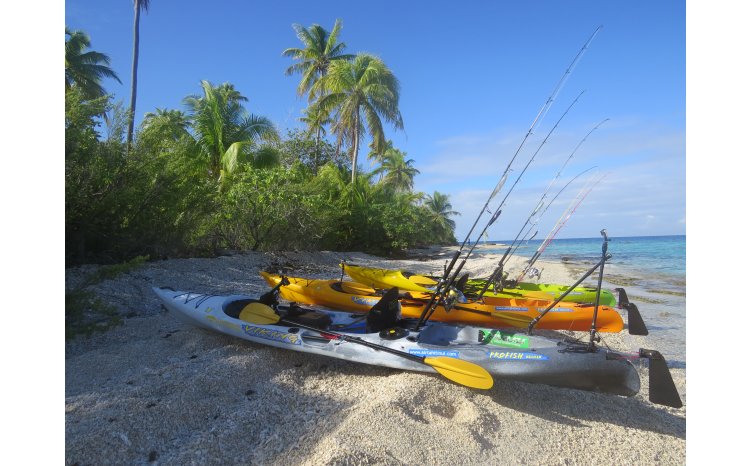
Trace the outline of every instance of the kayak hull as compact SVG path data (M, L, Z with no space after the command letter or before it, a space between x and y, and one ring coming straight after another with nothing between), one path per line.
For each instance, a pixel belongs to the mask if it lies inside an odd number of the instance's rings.
M634 396L640 389L639 376L632 364L622 355L599 348L589 352L581 343L564 343L540 336L475 327L429 322L418 332L409 329L409 325L402 325L399 337L395 338L385 331L365 334L362 315L316 308L313 312L327 315L331 322L323 329L316 331L294 326L295 322L280 321L272 326L243 321L239 317L239 309L249 303L257 302L256 298L244 295L218 296L171 290L167 288L154 288L154 292L172 315L190 324L260 344L296 351L327 356L349 361L398 369L426 372L433 372L432 367L402 356L348 341L327 333L327 330L414 355L429 357L441 356L458 358L479 365L495 376L505 379L628 396ZM283 316L286 308L280 305L278 310Z
M482 302L470 300L465 303L458 303L448 312L444 306L438 305L430 320L450 323L487 326L495 328L527 328L532 320L537 317L550 305L552 301L524 298L489 298ZM334 280L322 280L291 277L286 277L290 283L279 289L281 297L288 301L329 307L345 311L367 313L380 298L375 289L360 283ZM558 330L589 331L592 323L594 306L581 306L574 303L559 303L538 322L535 327L541 329ZM597 330L602 332L617 333L623 330L624 322L619 312L613 308L602 306L598 309ZM402 315L406 318L419 318L431 295L427 293L411 292L401 299ZM281 275L260 272L262 276L270 286L275 287L281 282Z
M568 286L556 284L541 283L519 282L515 287L504 289L502 293L495 294L493 285L489 286L486 296L492 297L495 296L502 297L511 294L523 296L533 296L540 299L554 300L558 298L570 288ZM565 296L562 302L581 303L594 303L596 298L597 288L579 286L575 288ZM606 306L613 307L617 306L617 300L614 294L607 290L601 290L600 299L600 304ZM476 279L469 279L465 290L478 292L485 286L486 280Z

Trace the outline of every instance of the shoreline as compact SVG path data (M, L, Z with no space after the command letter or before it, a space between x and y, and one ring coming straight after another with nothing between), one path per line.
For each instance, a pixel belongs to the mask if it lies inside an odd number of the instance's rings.
M439 274L457 247L443 247L431 258L386 259L358 252L296 252L246 253L207 259L173 259L146 263L133 271L93 286L97 296L131 318L109 331L66 343L66 464L143 463L279 464L293 462L304 464L435 464L482 463L592 464L602 457L618 458L623 464L686 463L686 408L668 408L648 403L646 367L638 367L643 385L638 396L627 398L497 379L490 391L476 391L441 380L439 376L364 365L259 345L186 325L161 310L151 285L218 294L243 293L256 294L269 289L257 271L267 270L314 278L339 278L339 260L365 265L404 269L417 273ZM628 352L640 347L660 349L659 335L605 334L604 339L611 348ZM464 267L473 277L490 275L501 256L479 252ZM545 269L543 282L572 283L570 270L562 263L540 261ZM681 397L686 403L685 356L668 364ZM95 266L66 270L66 286L72 285Z

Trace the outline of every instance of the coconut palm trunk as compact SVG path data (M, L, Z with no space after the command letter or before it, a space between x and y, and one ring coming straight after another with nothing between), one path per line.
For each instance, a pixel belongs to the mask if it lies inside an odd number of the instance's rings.
M133 55L131 81L131 91L127 137L127 146L129 151L133 138L135 113L137 90L137 74L139 54L139 45L140 13L142 9L147 10L149 6L149 0L133 0L134 8L133 39Z
M318 167L318 163L320 156L320 150L319 146L320 146L321 133L321 129L320 126L317 130L316 138L315 151L315 156L314 163L315 171L317 174Z
M352 182L356 181L357 159L359 148L359 136L367 131L374 139L374 150L381 151L385 143L381 118L393 124L396 129L403 129L403 121L398 109L399 95L399 84L397 79L379 58L366 54L358 54L352 62L338 61L331 63L327 74L313 86L313 91L325 90L326 92L316 104L324 111L334 113L336 121L332 128L337 137L337 145L352 142ZM364 116L366 125L361 124Z
M354 147L353 146L352 169L352 175L351 182L354 183L356 178L357 161L358 157L359 143L359 133L358 129L360 124L360 116L358 112L355 118L355 128L353 141Z
M139 31L140 9L138 2L134 2L135 16L133 30L134 30L132 67L131 84L130 109L127 138L127 144L129 148L131 146L134 126L134 120L137 86L138 49L139 45Z

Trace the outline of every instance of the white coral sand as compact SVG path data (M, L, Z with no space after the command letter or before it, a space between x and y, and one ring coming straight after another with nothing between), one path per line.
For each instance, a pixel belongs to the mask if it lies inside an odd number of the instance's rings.
M137 270L94 287L98 296L131 316L122 326L87 339L80 338L66 344L65 387L65 464L312 464L685 464L686 411L654 405L647 400L646 368L642 367L642 392L630 398L498 380L490 391L473 390L449 382L437 375L393 370L271 348L185 325L162 311L150 287L161 286L211 293L258 293L269 289L258 274L263 268L316 278L339 277L339 261L439 275L454 249L423 250L432 257L417 256L404 260L387 260L361 253L317 252L253 253L208 259L177 259L148 263ZM640 347L660 348L658 339L623 334L606 336L608 346L630 352ZM489 275L500 258L480 249L464 268L477 278ZM544 281L571 284L575 279L564 264L544 262ZM670 369L680 393L685 401L685 368ZM69 285L80 279L81 268L65 273Z

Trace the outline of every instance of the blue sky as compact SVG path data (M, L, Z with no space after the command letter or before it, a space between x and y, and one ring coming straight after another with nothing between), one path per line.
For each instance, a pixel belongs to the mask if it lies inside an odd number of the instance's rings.
M184 96L199 92L199 80L233 83L249 100L248 111L270 117L281 131L302 125L297 121L306 102L294 94L300 77L283 75L291 60L280 55L285 48L300 46L291 24L320 24L329 30L337 17L343 21L342 39L350 53L367 52L380 56L400 80L404 132L388 129L388 137L414 161L421 174L415 178L415 190L448 193L457 212L457 238L463 239L542 106L575 55L599 24L603 27L515 161L508 188L566 108L581 91L586 91L553 133L511 195L500 219L489 229L491 239L512 239L537 203L542 192L581 139L601 120L609 118L579 149L553 189L553 194L578 172L596 165L604 179L595 187L561 231L559 237L593 237L606 227L612 236L686 234L686 13L684 1L636 2L573 1L565 2L378 2L374 9L355 2L269 2L225 1L211 3L173 0L152 2L149 12L142 16L137 119L156 108L181 108ZM131 1L68 0L65 4L65 24L72 29L83 29L91 36L93 49L108 54L123 84L108 80L105 85L118 99L129 100L133 10ZM541 237L550 229L588 178L583 177L572 184L539 222ZM505 190L490 204L493 211L505 194Z

